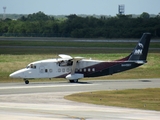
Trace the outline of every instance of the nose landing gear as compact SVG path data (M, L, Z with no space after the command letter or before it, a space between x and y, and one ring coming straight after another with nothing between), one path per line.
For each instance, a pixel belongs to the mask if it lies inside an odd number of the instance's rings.
M24 78L25 84L29 84L29 82L26 78L25 80Z

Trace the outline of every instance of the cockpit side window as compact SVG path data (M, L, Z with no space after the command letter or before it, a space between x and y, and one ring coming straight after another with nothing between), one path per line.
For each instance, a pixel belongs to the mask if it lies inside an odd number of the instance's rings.
M36 65L31 64L27 66L27 70L29 68L36 69Z
M35 65L31 64L31 68L34 68L34 66Z

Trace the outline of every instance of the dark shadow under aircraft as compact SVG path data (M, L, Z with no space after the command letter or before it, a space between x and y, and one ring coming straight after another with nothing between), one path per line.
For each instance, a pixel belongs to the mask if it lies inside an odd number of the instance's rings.
M68 55L63 54L59 54L60 58L43 60L30 63L26 68L17 71L11 74L10 73L10 77L15 78L20 78L24 79L25 83L27 84L29 83L29 79L44 78L65 78L71 82L78 82L78 80L83 78L86 77L94 77L110 75L121 72L131 69L135 68L144 64L147 62L147 56L151 37L151 33L144 33L135 48L131 53L130 55L119 60L111 61L113 62L94 60L89 60L85 59L82 57L72 57Z

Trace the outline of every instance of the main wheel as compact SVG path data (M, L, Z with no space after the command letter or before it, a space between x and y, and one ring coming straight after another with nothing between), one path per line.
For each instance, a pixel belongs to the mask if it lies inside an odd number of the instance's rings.
M25 84L29 84L29 81L27 80L25 80Z
M75 82L73 83L78 83L78 79L77 79L73 81Z
M78 79L74 79L76 80L69 80L71 84L72 83L78 83Z
M70 83L74 83L74 80L69 80Z

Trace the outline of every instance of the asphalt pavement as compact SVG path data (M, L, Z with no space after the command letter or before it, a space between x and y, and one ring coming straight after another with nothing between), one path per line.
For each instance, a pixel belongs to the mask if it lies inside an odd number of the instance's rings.
M160 112L158 111L143 110L115 107L99 105L95 105L84 103L80 103L67 100L64 99L64 96L69 95L75 93L91 91L108 90L136 89L147 88L160 88L160 79L138 79L134 80L98 80L86 81L82 80L78 83L71 84L66 81L56 82L32 82L31 80L29 85L24 84L23 82L19 83L0 83L0 120L29 120L27 119L36 120L160 120Z

